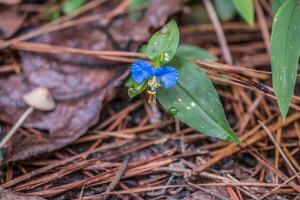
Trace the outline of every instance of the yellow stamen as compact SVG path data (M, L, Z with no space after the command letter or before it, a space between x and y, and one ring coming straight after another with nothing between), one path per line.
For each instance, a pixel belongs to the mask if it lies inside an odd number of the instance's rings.
M153 96L154 95L157 93L155 91L147 90L147 92L148 94Z
M149 95L148 103L156 103L156 92L155 91L147 90L147 92Z

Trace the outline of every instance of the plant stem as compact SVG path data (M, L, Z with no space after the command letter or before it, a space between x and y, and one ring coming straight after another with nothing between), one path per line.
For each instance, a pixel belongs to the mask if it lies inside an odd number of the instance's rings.
M159 58L156 58L155 60L155 64L154 68L158 68L160 66L160 62Z
M34 109L33 107L29 107L21 116L12 128L6 135L0 143L0 150L14 134L17 130L22 124L26 119L33 111Z

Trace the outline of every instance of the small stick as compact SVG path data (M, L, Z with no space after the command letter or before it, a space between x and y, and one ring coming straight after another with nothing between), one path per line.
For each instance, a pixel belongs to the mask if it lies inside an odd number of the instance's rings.
M219 41L223 52L224 58L227 64L232 64L233 62L233 60L230 52L229 47L227 43L225 35L219 20L214 8L210 0L203 0L205 6L207 10L209 16L211 20Z
M270 57L270 34L269 30L268 25L265 18L264 13L261 6L259 1L257 0L254 1L254 2L256 10L257 17L258 19L258 23L261 29L262 36L264 41L265 47L268 54Z
M83 198L84 186L83 186L80 193L78 200L82 200Z
M296 177L298 176L296 175L300 175L300 173L298 173L296 174L290 178L285 181L281 184L274 188L268 193L259 198L259 200L261 200L267 197L273 193L277 190L281 188L281 187L285 185L291 181Z
M267 127L260 121L258 121L266 132L271 140L274 144L275 146L278 150L281 155L290 168L297 177L299 181L300 179L299 173L295 170L295 169L289 160L280 146L276 141L274 137Z
M280 154L277 148L275 148L275 167L278 171L279 168L280 156ZM279 145L281 146L282 129L279 129L277 132L276 136L276 140ZM275 180L276 183L279 183L279 180L278 175L276 175ZM280 118L279 119L280 121Z
M121 179L127 169L130 158L128 157L130 156L126 157L117 173L114 179L109 185L107 188L105 193L108 193L114 190L114 189L117 185ZM101 199L105 200L109 195L107 196L105 196Z
M23 123L26 119L34 110L34 108L33 107L29 107L21 116L18 120L14 125L10 131L8 132L0 143L0 149L3 148L3 147L7 142L15 133L18 129Z
M217 198L218 199L224 200L228 200L228 198L222 196L215 193L210 192L210 191L199 186L190 182L188 182L188 185L192 186L208 194Z
M239 187L237 188L249 197L254 199L258 199L258 198L257 196L253 194L253 192L250 188L246 186L241 186L243 187ZM239 183L239 181L229 174L226 175L235 183Z
M232 200L240 200L238 196L232 187L228 186L227 185L226 189L228 193L229 193Z

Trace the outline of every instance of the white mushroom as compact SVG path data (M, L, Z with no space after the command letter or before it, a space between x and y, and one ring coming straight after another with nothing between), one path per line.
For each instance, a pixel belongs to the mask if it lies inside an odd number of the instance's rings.
M43 111L50 111L54 109L55 107L55 103L50 92L47 88L43 87L39 87L35 89L28 93L23 96L23 99L25 102L29 107L20 117L18 120L12 128L3 139L0 143L0 148L2 148L13 135L22 124L25 120L34 110L35 109Z
M47 88L43 87L39 87L28 93L24 95L23 99L29 106L34 108L38 110L45 111L50 111L54 109L55 105L55 103L50 92Z

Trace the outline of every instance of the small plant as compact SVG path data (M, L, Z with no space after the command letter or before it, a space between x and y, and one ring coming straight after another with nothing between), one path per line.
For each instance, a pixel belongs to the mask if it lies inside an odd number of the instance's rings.
M218 96L213 86L205 73L192 62L195 56L200 56L201 59L214 59L201 49L189 45L179 46L179 33L177 25L175 21L171 21L158 32L152 36L147 46L143 46L142 51L147 54L151 62L145 61L138 61L132 64L131 75L131 79L127 81L126 86L129 87L128 93L131 98L149 88L146 92L150 95L149 102L156 102L156 98L168 112L181 121L195 129L208 135L229 141L238 141L238 139L234 134L228 125ZM300 41L299 37L300 31L300 0L272 0L272 8L275 16L273 23L271 39L271 53L272 79L275 95L278 103L282 118L285 119L287 115L296 81L299 62L300 48ZM244 20L250 25L254 25L254 4L253 0L230 0L228 5L228 0L213 0L216 6L220 17L226 20L234 15L236 10ZM136 1L137 4L145 1ZM230 10L231 14L227 15Z
M205 59L216 59L209 55L202 50L192 46L186 45L179 47L179 32L177 24L174 20L168 23L159 31L151 37L147 46L143 48L148 57L151 62L139 60L131 64L131 78L124 84L129 87L128 92L130 99L146 90L149 96L149 103L155 103L157 99L164 108L173 116L187 125L200 132L210 136L232 142L238 142L239 140L235 135L228 124L218 95L214 87L206 74L196 65L191 61L193 57L199 57ZM188 52L197 52L187 57Z
M70 15L72 14L80 8L85 2L85 0L64 0L64 1L50 5L47 8L44 12L43 14L46 19L50 21L56 20L58 18L63 14Z

